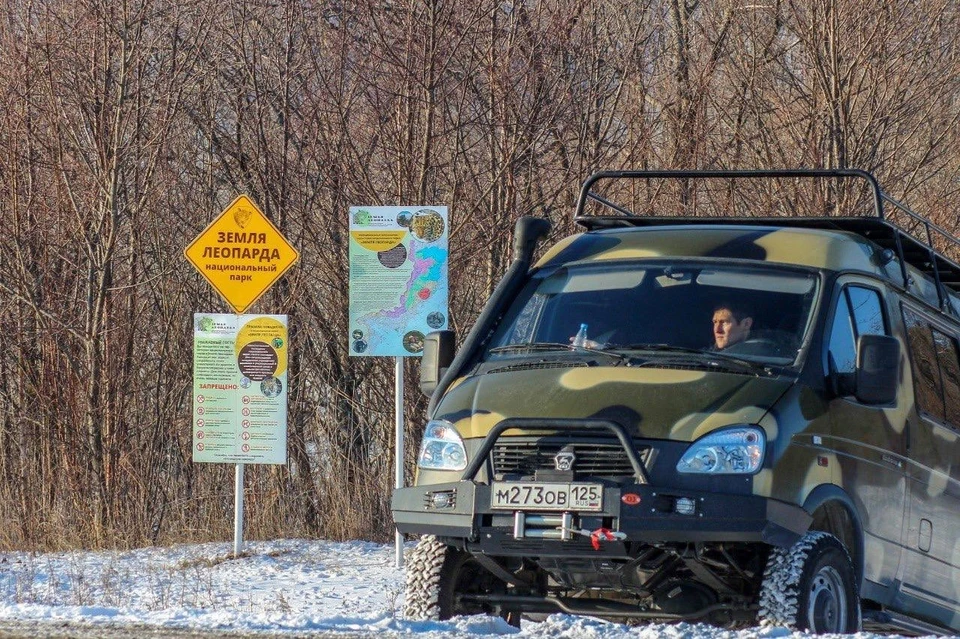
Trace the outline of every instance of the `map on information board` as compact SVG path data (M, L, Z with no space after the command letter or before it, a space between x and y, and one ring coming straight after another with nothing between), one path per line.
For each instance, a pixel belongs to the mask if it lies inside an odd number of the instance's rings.
M447 282L448 234L447 208L443 206L411 206L350 207L349 284L349 320L348 351L351 356L417 356L421 354L426 333L448 327L448 286Z

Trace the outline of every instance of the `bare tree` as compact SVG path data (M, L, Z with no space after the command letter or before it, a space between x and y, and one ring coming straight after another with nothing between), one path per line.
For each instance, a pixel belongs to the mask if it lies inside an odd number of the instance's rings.
M447 204L451 212L450 259L451 325L465 335L511 258L509 230L520 215L541 215L554 221L554 238L576 231L571 216L582 179L600 168L862 167L876 172L888 190L949 229L956 230L960 11L949 1L886 0L869 6L850 0L664 0L448 3L435 0L258 3L245 0L34 1L5 3L0 18L0 94L4 99L0 142L0 325L8 342L0 352L0 487L1 547L122 545L222 538L230 533L230 467L191 463L191 313L227 309L214 291L183 262L182 249L238 192L248 193L301 252L301 262L251 310L290 315L289 463L281 467L253 467L248 474L248 534L385 538L390 535L389 496L392 481L393 361L347 356L348 207L363 204ZM860 210L860 195L841 196L841 189L807 190L787 181L741 197L728 182L673 190L651 182L618 192L642 212L785 214ZM425 400L416 389L416 363L406 361L408 441L420 435ZM416 449L408 445L406 463L412 472Z

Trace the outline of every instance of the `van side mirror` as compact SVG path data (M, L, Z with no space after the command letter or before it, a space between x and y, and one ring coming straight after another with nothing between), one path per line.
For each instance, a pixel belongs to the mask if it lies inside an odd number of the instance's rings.
M438 385L441 378L454 359L456 334L453 330L442 330L428 333L425 338L420 365L420 389L425 395L430 396Z
M855 396L861 403L877 405L895 403L900 379L900 366L901 352L899 340L885 335L861 335L858 340L857 349L856 384Z

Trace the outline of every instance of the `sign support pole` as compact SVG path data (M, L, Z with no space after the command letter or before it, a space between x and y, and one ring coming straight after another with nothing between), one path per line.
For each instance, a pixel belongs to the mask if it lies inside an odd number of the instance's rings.
M184 256L237 313L233 323L233 339L236 344L241 316L262 294L298 260L299 253L247 195L240 195L184 249ZM239 360L250 346L249 358L267 362L272 355L277 377L262 381L261 389L274 425L271 440L283 446L262 448L241 444L242 457L234 448L233 459L220 459L216 446L205 452L204 439L211 429L225 435L249 440L249 433L236 431L238 426L250 427L249 419L236 424L232 415L225 426L216 419L207 425L196 415L204 415L204 396L195 390L193 412L193 462L230 462L238 457L256 463L286 464L286 394L280 400L281 393L288 393L286 371L276 369L281 356L277 351L288 346L286 315L263 318L272 323L266 331L275 335L269 344L258 342L264 348L252 349L253 343L244 344L235 363L225 363L223 350L218 346L207 349L208 364L216 364L216 370L211 366L206 373L217 377L210 385L214 403L219 401L227 413L233 413L235 407L224 406L237 394L238 384L224 384L224 376L236 378L241 374L250 381ZM243 463L237 463L235 468L234 557L239 557L242 551L244 500ZM223 341L223 327L217 330L213 317L199 319L194 331L194 385L197 386L197 334L217 335L217 342ZM274 271L260 270L261 262L265 259L272 263ZM254 237L260 248L247 250ZM251 274L237 278L236 270ZM241 369L234 373L234 365Z
M234 558L238 558L242 551L243 524L244 506L244 493L243 489L244 479L244 465L241 463L236 464L235 479L235 510L234 514L235 518L234 525Z
M403 357L395 357L395 408L396 420L395 425L396 429L395 438L395 488L402 488L404 484L404 441L403 370ZM399 531L395 531L395 542L396 568L403 567L403 536Z

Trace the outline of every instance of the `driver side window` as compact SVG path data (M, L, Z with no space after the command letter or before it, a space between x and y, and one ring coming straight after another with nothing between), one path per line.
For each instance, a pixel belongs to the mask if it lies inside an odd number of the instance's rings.
M860 335L869 334L884 335L888 334L879 294L876 290L859 286L850 285L844 288L838 299L833 320L828 350L831 372L842 374L854 374L856 365L856 340Z

